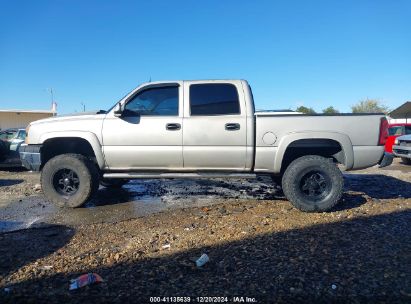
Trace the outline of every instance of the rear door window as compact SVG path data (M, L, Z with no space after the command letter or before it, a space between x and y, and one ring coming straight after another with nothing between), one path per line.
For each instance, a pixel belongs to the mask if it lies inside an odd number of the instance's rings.
M231 115L240 114L240 108L238 92L235 86L231 84L194 84L190 86L190 112L191 116L203 116L226 115Z

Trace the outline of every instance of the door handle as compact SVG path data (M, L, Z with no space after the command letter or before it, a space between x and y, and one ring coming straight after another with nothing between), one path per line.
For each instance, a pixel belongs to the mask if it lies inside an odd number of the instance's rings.
M228 123L226 124L225 125L225 130L230 131L240 130L240 124L238 123Z
M166 124L166 129L169 130L173 131L176 130L180 130L181 128L181 124L177 123L170 123Z

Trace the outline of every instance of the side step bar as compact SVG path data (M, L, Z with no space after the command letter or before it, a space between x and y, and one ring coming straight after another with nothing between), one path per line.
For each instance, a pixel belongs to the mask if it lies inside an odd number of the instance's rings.
M185 179L208 178L222 178L245 179L255 179L257 174L247 173L105 173L102 178L113 179L163 179L172 178Z

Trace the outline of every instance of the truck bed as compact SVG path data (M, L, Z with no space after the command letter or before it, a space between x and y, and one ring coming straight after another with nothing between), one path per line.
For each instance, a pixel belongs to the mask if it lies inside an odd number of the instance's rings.
M384 118L384 114L340 114L332 115L316 114L312 115L278 114L270 112L256 112L256 152L255 169L258 171L267 166L267 162L275 162L273 155L282 156L283 151L281 147L285 147L295 140L306 138L329 138L333 139L341 145L344 151L346 159L345 165L347 170L365 167L372 165L378 162L381 157L383 146L378 146L380 120ZM273 138L274 135L276 139L272 144L267 138ZM276 159L282 159L280 156Z

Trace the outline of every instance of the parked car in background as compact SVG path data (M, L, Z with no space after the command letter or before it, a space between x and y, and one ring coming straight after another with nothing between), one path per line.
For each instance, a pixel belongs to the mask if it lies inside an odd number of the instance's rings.
M19 148L22 143L24 143L26 136L26 130L24 129L18 129L14 137L13 137L9 140L10 144L10 151L18 151Z
M0 133L0 140L7 141L8 141L15 136L18 130L19 129L7 129L5 130L1 130Z
M390 124L389 127L388 131L388 135L385 146L385 151L389 153L393 153L393 146L396 138L400 136L405 135L411 134L411 124L399 123L397 124Z
M5 159L6 159L7 156L9 152L9 146L8 142L1 140L0 141L0 162L1 162Z
M21 166L21 163L19 155L19 150L20 146L24 143L26 137L26 133L25 129L7 129L0 132L0 167L12 167Z
M411 133L410 135L406 135L400 136L396 138L393 147L393 154L396 156L401 158L403 163L410 165L411 165Z

